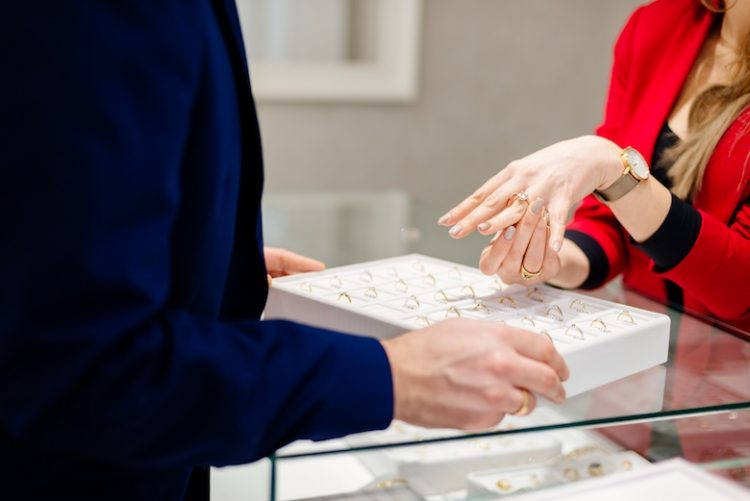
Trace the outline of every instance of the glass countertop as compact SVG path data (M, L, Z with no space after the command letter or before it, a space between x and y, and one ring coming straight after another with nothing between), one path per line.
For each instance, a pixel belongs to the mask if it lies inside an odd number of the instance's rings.
M474 439L499 435L508 435L553 429L611 426L707 415L722 412L740 412L750 406L750 333L741 333L711 319L692 315L652 300L613 283L591 294L601 298L668 315L671 319L669 357L666 363L569 399L561 406L544 403L528 417L507 416L496 428L478 433L466 433L454 430L427 430L396 422L387 430L354 435L342 439L320 442L297 442L278 451L276 458L293 458L342 452L422 445L435 442ZM348 264L405 253L416 252L474 266L483 244L476 239L453 243L434 222L441 212L413 203L404 203L405 198L389 191L384 202L372 194L365 197L348 195L344 197L342 224L330 217L316 226L315 219L300 222L295 220L299 212L290 211L289 220L284 221L285 203L295 197L272 197L270 204L275 223L285 223L292 233L299 240L299 231L308 231L337 252L330 265ZM379 230L373 241L393 240L381 253L362 243L363 235L357 221L369 219ZM380 221L359 204L371 199L375 215L384 205L404 208L409 214L389 215ZM282 233L277 233L271 243L305 253L304 240L286 241ZM316 201L308 197L306 212L316 213L308 207ZM348 232L346 225L353 221L355 229ZM330 201L330 197L321 196L320 200ZM335 215L335 208L324 208ZM358 245L352 245L351 238L356 238ZM395 244L400 234L401 247Z

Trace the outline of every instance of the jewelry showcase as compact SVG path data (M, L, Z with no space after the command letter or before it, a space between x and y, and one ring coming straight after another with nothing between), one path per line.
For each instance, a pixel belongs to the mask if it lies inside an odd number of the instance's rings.
M571 375L565 386L569 397L663 363L667 360L670 321L667 316L546 286L527 287L503 284L497 277L487 277L477 269L417 254L395 258L336 268L322 272L284 277L273 281L265 314L266 319L283 318L351 333L380 338L387 338L450 318L472 318L525 329L532 335L543 335L552 341L569 366Z

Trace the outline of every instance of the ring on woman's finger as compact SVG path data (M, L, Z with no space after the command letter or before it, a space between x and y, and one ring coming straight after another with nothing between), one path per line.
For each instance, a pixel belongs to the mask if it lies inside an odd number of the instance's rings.
M521 191L512 194L506 206L510 206L517 202L525 203L528 207L529 203L529 195L525 191Z
M529 414L531 409L531 395L528 389L520 388L523 395L523 401L519 409L512 414L514 416L524 416Z
M523 264L522 264L519 271L522 278L527 281L532 280L539 277L542 273L542 268L540 268L540 270L536 272L531 272L526 269Z

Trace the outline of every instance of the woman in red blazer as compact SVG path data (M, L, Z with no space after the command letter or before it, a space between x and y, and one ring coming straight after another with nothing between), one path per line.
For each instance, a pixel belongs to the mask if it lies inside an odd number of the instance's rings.
M681 302L687 310L711 315L750 333L750 0L733 0L728 7L705 0L658 0L635 11L617 41L605 119L594 135L558 143L510 164L440 220L454 238L461 238L474 231L495 236L482 253L479 265L485 273L496 273L506 282L532 284L543 281L567 288L594 288L623 273L625 285L663 301ZM565 227L570 209L580 203L573 220Z

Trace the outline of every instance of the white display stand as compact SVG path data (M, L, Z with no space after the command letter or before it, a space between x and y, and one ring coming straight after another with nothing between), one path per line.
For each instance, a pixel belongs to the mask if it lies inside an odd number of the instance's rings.
M531 335L547 335L567 362L571 376L565 383L567 395L572 396L667 362L670 320L667 316L542 285L529 288L504 284L496 277L485 276L477 269L425 256L413 254L389 259L330 269L322 272L297 275L274 280L264 315L266 319L287 319L340 331L383 339L428 326L445 319L460 317L504 324L529 330Z

